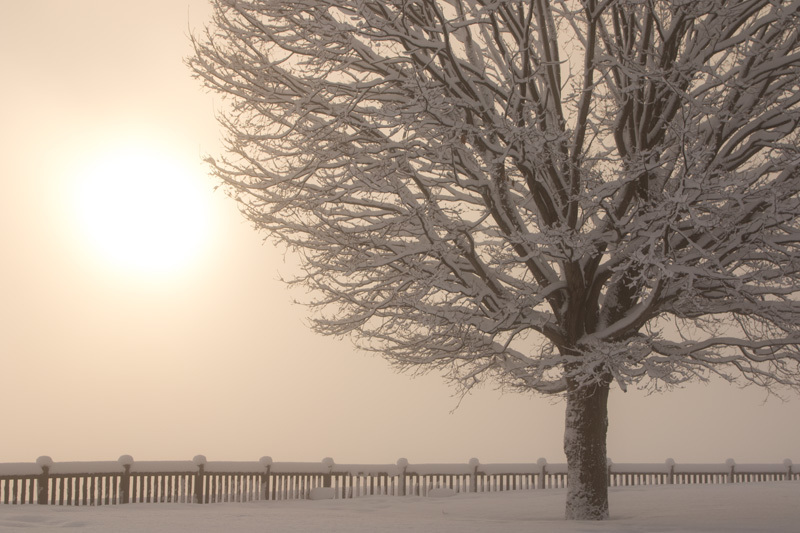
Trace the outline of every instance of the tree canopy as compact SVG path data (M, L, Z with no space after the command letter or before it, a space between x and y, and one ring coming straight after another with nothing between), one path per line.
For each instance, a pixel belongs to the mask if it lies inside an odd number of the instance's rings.
M349 0L251 1L217 0L214 23L195 42L191 67L209 88L228 97L229 108L220 118L227 132L227 155L209 161L255 226L301 253L304 272L293 281L312 289L316 329L326 334L352 334L361 347L382 353L399 368L442 369L466 389L490 376L506 385L551 394L599 384L668 386L715 374L767 386L800 384L800 261L798 124L800 111L800 2L753 0L529 0Z

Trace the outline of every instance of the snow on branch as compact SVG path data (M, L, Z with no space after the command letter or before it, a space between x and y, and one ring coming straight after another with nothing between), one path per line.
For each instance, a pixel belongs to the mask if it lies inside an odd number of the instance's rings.
M249 219L274 240L300 252L303 271L292 282L307 287L318 332L352 336L360 347L382 353L403 370L443 369L466 389L490 377L504 384L549 393L563 392L566 382L674 383L719 372L757 382L798 386L800 198L800 2L534 1L410 0L216 1L214 23L193 39L195 54L187 61L198 78L230 104L219 119L226 132L228 152L207 162Z

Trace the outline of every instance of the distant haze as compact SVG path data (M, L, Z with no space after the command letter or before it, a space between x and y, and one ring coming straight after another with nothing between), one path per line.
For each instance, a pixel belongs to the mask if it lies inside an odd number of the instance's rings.
M185 459L203 453L211 460L255 460L266 454L278 461L317 461L329 455L338 462L391 463L403 456L414 462L534 462L540 457L562 462L563 403L531 395L501 394L489 384L461 402L436 374L412 378L397 374L378 356L354 352L349 341L315 336L304 324L305 309L292 304L292 294L277 278L291 273L296 260L268 243L241 218L234 205L204 173L201 157L222 152L215 112L223 106L204 93L182 62L190 52L188 31L199 31L211 13L205 1L147 0L126 3L95 0L6 2L0 24L0 63L3 67L0 178L0 242L3 252L0 268L0 393L2 400L0 462L33 461L41 454L57 460L107 460L127 453L140 460ZM670 456L682 462L779 462L787 457L800 464L800 398L787 392L787 403L767 398L762 390L714 382L661 394L612 391L608 453L615 462L660 462ZM142 154L152 154L165 170L164 187L149 179L124 178L121 188L103 192L93 202L108 202L105 218L114 235L146 228L165 199L175 206L133 256L149 260L138 263L107 232L98 240L87 230L81 214L96 213L77 199L91 169L110 154L121 154L101 171L117 178ZM161 249L150 248L156 237L200 212L204 215ZM178 195L165 184L181 171L197 178ZM197 244L169 263L168 256L191 238ZM150 205L149 194L163 202Z

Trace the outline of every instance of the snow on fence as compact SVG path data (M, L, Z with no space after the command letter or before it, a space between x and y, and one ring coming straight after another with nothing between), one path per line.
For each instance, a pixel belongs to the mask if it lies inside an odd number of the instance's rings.
M464 464L411 464L403 458L395 464L337 464L329 457L318 463L273 462L268 456L252 462L208 462L204 456L197 456L191 461L136 461L126 454L117 461L95 462L53 462L48 456L41 457L34 463L0 463L0 501L4 504L109 505L132 503L207 503L320 498L353 498L372 495L409 496L447 495L462 492L488 492L564 488L568 482L566 464L548 464L543 458L534 464L482 464L475 458ZM711 483L736 483L787 480L800 481L800 470L787 459L781 464L737 464L731 459L722 464L677 464L669 458L665 463L643 464L618 464L608 461L608 481L610 486Z

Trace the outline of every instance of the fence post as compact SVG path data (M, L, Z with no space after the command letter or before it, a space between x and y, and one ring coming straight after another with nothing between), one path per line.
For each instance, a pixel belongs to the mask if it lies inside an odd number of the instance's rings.
M469 461L469 465L472 469L470 475L470 492L477 492L477 481L478 471L480 464L479 459L475 458L471 458Z
M195 478L194 497L194 503L205 503L204 482L204 473L205 465L207 462L206 457L202 455L198 455L193 458L194 464L199 468Z
M409 463L406 458L401 458L397 460L398 472L399 479L398 480L398 490L399 496L406 496L406 476L407 468Z
M787 480L791 480L793 477L793 471L792 462L791 460L787 458L788 459L784 459L783 463L786 468L787 468L787 472L784 479Z
M606 460L607 466L606 472L607 474L607 486L610 487L611 485L612 473L612 469L613 461L608 456Z
M537 489L545 489L545 477L547 473L546 468L547 464L547 460L544 458L540 458L537 460L537 464L539 467L539 473L537 483Z
M727 477L727 482L730 483L734 483L735 479L735 463L734 459L730 458L728 459L727 459L725 463L729 468L728 474Z
M269 456L264 456L259 459L260 464L265 468L265 472L261 474L262 478L262 484L260 490L262 499L267 500L269 495L268 492L270 475L271 471L271 467L273 463L273 459Z
M675 460L669 457L665 462L668 468L667 477L667 484L674 484L675 470Z
M322 460L322 464L324 468L327 468L327 472L323 476L323 487L328 488L332 486L332 472L334 464L335 464L333 458L327 457Z
M126 504L130 503L130 490L131 466L134 461L131 455L123 455L119 457L118 462L123 466L124 470L120 482L120 504Z
M49 498L49 475L50 469L53 465L52 459L48 456L41 456L36 460L36 464L42 469L42 473L38 478L37 501L38 504L44 505L48 504Z

